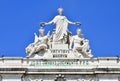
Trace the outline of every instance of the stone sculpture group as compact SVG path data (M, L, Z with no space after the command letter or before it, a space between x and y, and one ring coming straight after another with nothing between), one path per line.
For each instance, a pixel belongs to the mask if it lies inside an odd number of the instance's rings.
M68 49L73 51L76 52L83 54L89 57L93 57L92 56L89 44L89 40L85 39L82 33L82 30L81 29L77 29L76 33L78 34L74 36L72 36L72 34L69 30L68 32L68 28L69 24L73 24L74 25L79 26L82 24L79 22L72 22L67 19L65 15L64 17L62 14L63 12L63 8L59 8L58 11L59 15L55 16L53 20L47 23L45 22L41 22L40 25L41 26L39 30L40 35L38 37L35 32L34 35L35 33L35 38L34 42L27 46L26 51L26 52L28 55L28 57L30 57L34 54L36 54L40 52L44 52L43 53L50 49L52 49L55 44L56 46L61 44L64 45L68 45ZM47 35L44 35L44 28L47 24L48 25L50 24L55 24L56 26L55 30L52 31L52 35L50 35L50 30Z

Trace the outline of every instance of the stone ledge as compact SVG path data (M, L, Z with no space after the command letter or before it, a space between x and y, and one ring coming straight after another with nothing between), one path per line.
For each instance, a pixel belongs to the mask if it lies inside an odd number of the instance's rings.
M24 68L0 68L0 71L26 71L28 69Z
M17 73L18 74L22 74L26 72L24 71L0 71L0 74L16 74Z
M28 72L25 74L94 74L94 72Z

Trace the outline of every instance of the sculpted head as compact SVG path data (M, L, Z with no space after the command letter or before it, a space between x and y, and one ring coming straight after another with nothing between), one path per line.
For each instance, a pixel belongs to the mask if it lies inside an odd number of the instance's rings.
M80 36L82 32L82 30L81 29L77 29L77 35Z
M63 8L58 8L58 11L59 15L62 15L64 10Z
M42 38L44 35L44 29L42 27L39 29L40 35Z

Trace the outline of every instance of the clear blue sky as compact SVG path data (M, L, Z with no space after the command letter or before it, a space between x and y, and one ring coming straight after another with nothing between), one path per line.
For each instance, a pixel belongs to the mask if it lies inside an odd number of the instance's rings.
M33 42L34 38L34 34L32 33L36 32L38 35L39 24L40 22L45 21L47 22L51 20L54 16L58 14L57 12L57 8L62 7L64 8L64 14L69 20L74 21L80 21L82 24L81 28L83 31L84 36L85 34L85 38L89 39L92 51L94 57L110 57L118 55L120 55L120 0L0 0L0 56L5 55L3 56L9 57L14 56L25 57L26 55L25 50L26 46L32 42ZM77 27L73 26L73 25L69 27L69 30L73 32L74 35ZM47 26L45 30L46 30L47 33L49 29L50 30L54 28L53 26Z

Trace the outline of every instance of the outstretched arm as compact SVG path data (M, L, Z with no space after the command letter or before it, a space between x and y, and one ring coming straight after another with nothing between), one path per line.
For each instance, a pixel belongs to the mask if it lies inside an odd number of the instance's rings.
M40 22L40 26L42 26L42 27L50 24L54 24L54 22L52 21L48 22Z
M57 20L57 17L54 18L54 19L49 22L40 22L40 26L43 26L51 24L55 24Z
M67 19L67 22L70 24L77 25L75 26L80 26L82 24L79 22L72 22Z

